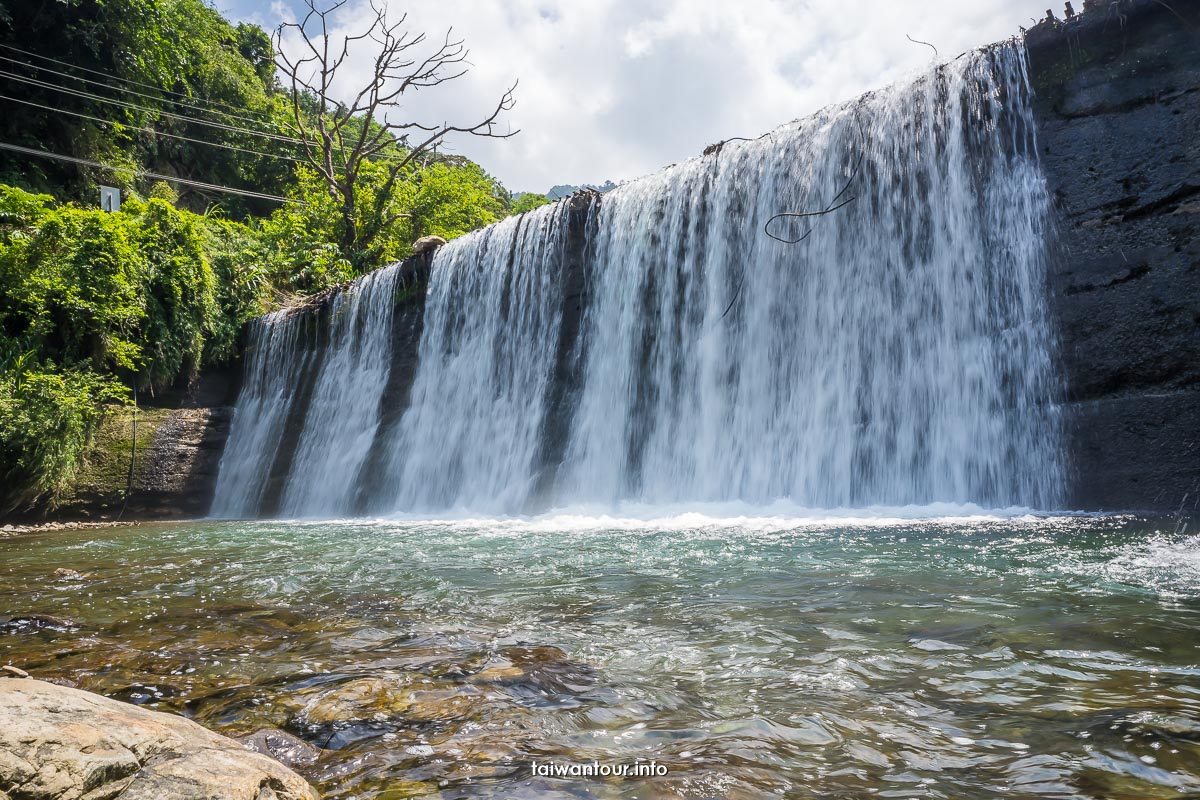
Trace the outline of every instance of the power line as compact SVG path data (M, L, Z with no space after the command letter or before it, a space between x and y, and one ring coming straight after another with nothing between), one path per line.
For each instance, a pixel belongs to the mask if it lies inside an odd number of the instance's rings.
M144 177L178 183L202 189L240 195L254 198L301 205L309 204L295 199L212 184L125 167L113 166L94 161L0 142L0 149L8 150L24 154L74 163L97 168L132 174L139 177Z
M105 83L43 67L23 61L0 55L0 60L5 61L39 71L44 72L89 84L115 90L158 102L162 102L164 98L130 89ZM195 111L210 114L220 114L228 118L256 124L262 124L266 121L260 119L232 114L228 112L207 109L189 104L179 100L172 101L191 108Z
M153 109L127 102L61 86L43 81L0 70L0 76L28 84L99 102L144 112L157 114L161 116L194 124L300 145L304 144L300 139L259 131L253 131L217 122L199 119L158 109Z
M61 92L69 95L143 112L153 114L190 123L268 139L301 146L305 146L305 142L300 139L264 132L249 130L216 122L198 119L158 109L155 109L62 86L0 70L0 76L28 84ZM381 157L377 154L371 160L382 161L395 160L395 157ZM298 163L311 163L306 159L285 157ZM174 137L192 141L205 142L176 135ZM72 112L64 112L84 116L88 116ZM320 146L315 143L309 143L310 146ZM362 124L369 124L369 120L365 120ZM230 149L243 149L230 146ZM246 152L259 152L248 149ZM342 152L343 161L346 155ZM286 156L276 156L282 159Z
M286 155L269 153L222 143L206 141L167 132L118 123L90 115L49 106L0 94L0 100L6 100L50 111L69 115L102 123L109 126L117 126L133 128L149 134L171 138L192 143L206 145L263 157L288 161L296 163L308 163L303 160Z
M79 66L68 62L42 55L6 44L0 44L1 48L45 61L69 67L76 70L145 88L153 89L162 93L182 98L201 101L215 106L227 108L235 111L240 109L234 106L216 101L192 97L183 93L167 90L154 85L110 74L102 71Z

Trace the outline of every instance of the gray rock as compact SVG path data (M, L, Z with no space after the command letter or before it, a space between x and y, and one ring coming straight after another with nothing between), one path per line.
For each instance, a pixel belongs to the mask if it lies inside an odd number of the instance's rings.
M278 762L182 717L151 711L82 691L31 679L0 679L0 795L36 800L316 800L321 796L304 780Z
M269 756L287 766L307 766L316 762L322 753L321 749L293 735L281 730L272 728L260 730L252 734L238 738L239 742L252 751Z
M23 613L10 616L0 616L0 629L6 629L13 632L29 632L43 629L64 630L76 627L73 621L67 618L44 614L32 613Z
M420 238L413 243L413 248L414 254L420 254L447 244L447 240L439 236L433 235Z

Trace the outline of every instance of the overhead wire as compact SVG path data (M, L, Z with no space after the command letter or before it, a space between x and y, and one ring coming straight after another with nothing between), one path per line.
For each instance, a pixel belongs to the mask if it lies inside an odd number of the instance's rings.
M309 205L302 201L281 196L230 187L126 167L108 165L96 161L0 142L0 149L7 150L33 156L57 160L144 177L178 183L202 189L239 195L254 198L301 205Z
M305 147L303 139L193 117L72 88L6 71L0 69L0 77L81 98L144 113L154 114L183 122ZM1 43L0 48L130 84L154 89L165 94L192 100L189 96L130 79L121 78L101 71L83 67ZM276 154L154 130L155 134L183 141L297 163L307 163L306 159L280 154ZM147 94L95 81L0 55L1 60L86 83L126 92L151 100L163 100ZM64 109L58 109L31 101L0 95L0 98L27 105L91 120L104 124L143 128ZM374 158L381 161L395 160L395 156L376 154ZM209 113L226 113L211 111L193 105L191 110ZM249 118L226 114L233 118L257 122ZM206 101L218 106L233 107L216 101Z
M87 84L126 93L138 97L157 102L164 102L165 98L127 88L73 75L33 64L6 56L0 55L0 61L4 61L28 68ZM174 99L168 101L182 105L194 111L209 114L218 114L233 119L255 124L275 124L256 118L243 116L220 110L208 109L188 103L182 100Z
M192 112L203 114L219 114L231 120L238 120L254 125L267 125L278 126L273 122L214 109L201 107L183 100L147 94L145 92L105 83L89 78L83 78L66 72L62 72L17 59L10 58L6 55L0 55L0 61L5 61L40 72L46 72L53 75L91 85L122 92L151 101L176 103ZM271 133L269 130L262 133Z
M155 90L164 94L197 102L202 102L236 111L244 110L232 105L216 101L193 97L184 93L164 89L155 85L117 76L103 71L84 67L61 60L29 51L7 44L0 43L0 48L13 52L70 68L79 71L101 76L113 80L141 87Z
M267 158L283 160L296 163L307 163L303 160L290 156L266 152L217 142L213 142L124 123L119 123L79 112L72 111L0 94L0 99L18 103L54 112L90 120L114 127L126 127L157 136L161 136L197 144L206 145Z
M128 102L62 86L52 83L20 75L0 69L0 76L20 82L99 102L126 108L132 110L157 114L161 116L203 126L259 137L292 144L303 145L302 139L261 131L255 131L209 120L203 120L159 109L154 109Z

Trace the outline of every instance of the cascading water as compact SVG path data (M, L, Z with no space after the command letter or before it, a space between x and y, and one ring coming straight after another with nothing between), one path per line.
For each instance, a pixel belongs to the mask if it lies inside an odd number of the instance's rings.
M296 378L305 374L316 355L314 348L306 346L310 317L278 311L255 320L251 325L247 347L244 381L221 462L211 513L218 517L252 516L262 511L262 501L285 429L295 422L292 412L297 396Z
M696 159L605 196L600 212L595 288L584 332L589 356L562 484L564 497L661 502L739 499L759 503L786 498L807 506L898 505L938 500L993 505L1054 503L1056 441L1045 412L1050 368L1040 292L1046 195L1037 165L1020 53L1008 47L989 57L954 62L910 87L895 88L775 131L763 141L725 146L719 158ZM816 211L829 207L846 183L853 202L826 216L773 221L771 233L803 243L781 244L763 233L769 220L781 210Z
M459 506L517 511L526 505L536 477L539 439L561 317L561 283L556 279L565 233L565 204L511 218L444 248L437 256L427 304L425 330L420 345L420 365L409 410L391 448L392 493L385 491L373 508L429 511Z
M213 511L222 516L471 511L511 514L543 506L785 501L810 507L960 503L1054 507L1062 480L1043 289L1048 199L1037 161L1023 49L1010 43L957 60L906 86L891 88L620 187L592 204L586 224L571 227L568 203L549 206L464 237L439 250L432 266L416 379L402 419L384 431L390 343L388 269L362 281L336 303L322 355L297 366L294 337L269 331L298 323L273 316L260 321ZM301 432L277 508L264 507L262 488L279 430L288 415ZM581 270L583 319L565 314L567 273ZM815 211L852 197L853 201L823 217L770 219L781 211ZM297 404L298 366L315 373L308 402ZM371 471L369 497L354 497ZM573 237L587 237L572 261Z
M331 509L347 509L352 504L359 476L379 425L379 403L389 372L392 315L399 271L393 268L377 271L362 278L351 292L341 294L332 300L329 343L325 346L324 364L317 378L299 442L282 497L279 512L290 517L320 515Z

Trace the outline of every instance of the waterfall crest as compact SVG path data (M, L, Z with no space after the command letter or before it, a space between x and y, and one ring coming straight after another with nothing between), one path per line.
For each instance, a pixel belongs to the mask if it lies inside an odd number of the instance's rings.
M737 142L611 191L580 211L564 200L458 239L436 252L426 296L416 375L397 425L379 426L397 398L382 391L399 356L391 330L395 267L362 279L334 303L319 340L303 348L296 318L271 315L255 323L243 392L222 466L213 514L313 516L454 510L513 514L551 506L783 501L819 508L944 502L1052 508L1060 501L1062 466L1044 291L1048 197L1038 165L1023 48L1010 42L946 64L908 85L892 87L777 129L759 140ZM284 427L301 432L286 465L275 452ZM816 211L852 197L852 202L825 216L774 219L778 213ZM278 503L268 503L272 469L283 487Z

